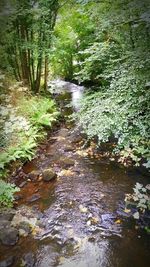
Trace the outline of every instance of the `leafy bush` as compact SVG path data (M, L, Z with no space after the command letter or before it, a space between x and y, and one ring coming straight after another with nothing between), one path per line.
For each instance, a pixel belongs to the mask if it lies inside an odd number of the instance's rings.
M142 184L138 183L136 183L135 187L133 189L134 193L132 194L126 194L125 200L126 204L126 207L130 209L134 208L134 210L133 217L137 220L139 220L144 214L150 210L150 186L149 184L144 187Z
M59 113L57 110L56 105L54 101L45 97L37 96L39 97L35 96L31 98L24 98L21 102L18 108L18 112L24 116L27 117L31 124L32 124L39 127L40 125L43 126L47 126L51 127L53 122L55 122L57 119L59 115ZM28 110L27 108L28 105Z
M14 193L19 191L20 189L13 184L8 183L4 182L6 181L0 180L0 207L12 207L13 205L14 197Z
M147 71L149 63L149 59L143 62L138 55L136 57L131 54L131 61L129 58L122 64L118 63L112 70L105 70L103 77L109 82L109 86L102 87L100 92L93 93L89 91L85 96L81 102L81 111L76 115L80 125L82 126L89 139L97 136L99 143L108 141L110 137L114 136L117 140L117 146L115 152L121 154L121 160L123 161L130 156L137 166L143 157L148 161L142 165L149 167L150 153L149 154L150 144L149 140L150 132L149 133L150 125L150 116L149 109L150 97L149 92L146 87L149 81ZM140 73L144 71L144 76Z

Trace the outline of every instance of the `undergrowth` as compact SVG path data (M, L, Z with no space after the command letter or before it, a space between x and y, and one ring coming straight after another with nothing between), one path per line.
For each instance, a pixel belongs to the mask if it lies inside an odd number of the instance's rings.
M0 176L4 178L5 171L12 161L18 160L30 160L34 157L36 149L38 142L44 138L46 134L45 127L51 128L55 122L58 118L59 114L55 103L52 99L41 96L33 96L29 94L27 88L24 87L19 83L9 87L9 92L4 88L3 92L7 91L1 95L1 128L0 130L1 142L0 169Z

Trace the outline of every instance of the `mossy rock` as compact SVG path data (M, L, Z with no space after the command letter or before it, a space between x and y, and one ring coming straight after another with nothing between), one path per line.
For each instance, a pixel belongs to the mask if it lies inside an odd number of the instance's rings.
M53 169L49 168L47 169L45 169L42 174L43 180L47 182L48 182L56 178L57 176L57 175Z

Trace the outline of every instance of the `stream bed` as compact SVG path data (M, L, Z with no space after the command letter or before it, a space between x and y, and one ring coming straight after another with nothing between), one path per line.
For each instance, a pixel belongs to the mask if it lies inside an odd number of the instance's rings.
M50 267L58 266L65 267L150 267L149 249L150 247L149 236L143 230L135 229L135 223L128 214L124 212L124 201L125 193L130 193L136 182L147 183L148 179L136 171L125 168L114 162L110 161L108 157L97 157L86 155L81 148L82 146L82 138L79 132L74 130L67 124L63 124L61 128L57 129L39 149L37 157L32 161L25 164L22 169L18 171L15 178L18 184L25 182L20 191L16 209L25 209L26 206L33 212L38 222L38 230L25 237L20 237L18 242L12 246L8 246L0 245L0 260L4 262L8 258L13 258L11 264L6 266L12 266L17 267L21 266ZM65 100L65 104L69 103L71 98L75 111L79 108L77 100L82 96L83 88L78 86L73 86L64 83L65 93L59 93L60 101ZM57 178L47 182L43 181L40 174L50 166L57 173Z

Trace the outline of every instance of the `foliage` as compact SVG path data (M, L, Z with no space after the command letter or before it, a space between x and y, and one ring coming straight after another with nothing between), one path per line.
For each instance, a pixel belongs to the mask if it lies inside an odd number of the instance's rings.
M71 80L74 79L74 73L80 70L80 62L82 61L83 55L78 52L88 47L89 43L92 41L94 26L90 21L88 15L84 11L81 5L77 3L72 4L69 0L68 3L61 10L59 14L59 18L56 25L54 34L55 34L52 44L51 65L51 69L53 76L58 76L63 78L67 80ZM68 11L69 8L69 13Z
M150 185L145 186L145 187L141 184L140 183L136 183L135 187L133 189L134 193L132 194L126 194L125 200L127 208L132 206L136 208L136 212L134 212L133 216L135 219L139 219L141 215L143 215L145 212L150 210Z
M47 85L49 57L51 44L52 34L55 25L59 4L59 0L38 0L34 1L26 0L18 1L20 0L5 2L1 7L1 12L0 25L2 26L0 31L2 38L0 46L0 50L2 50L3 57L2 58L4 63L0 66L4 68L3 64L9 65L9 69L11 69L14 75L17 80L23 80L25 84L29 86L34 93L40 92L40 88L42 73L44 73L44 87L46 90Z
M121 155L120 160L126 165L126 158L132 158L136 165L143 163L144 166L149 167L150 154L149 152L150 144L149 140L150 134L149 130L150 112L150 94L149 96L150 78L149 74L150 66L150 49L149 36L150 22L148 18L148 10L150 7L148 1L141 2L139 1L127 1L124 0L111 3L108 1L89 4L85 4L84 12L89 15L95 27L95 31L93 40L85 49L78 51L83 57L79 65L81 69L75 75L79 82L91 82L97 85L96 92L89 89L81 104L81 110L76 116L85 133L87 134L88 138L98 137L99 143L106 142L113 136L117 142L116 153ZM142 158L147 159L144 163Z
M12 207L13 205L14 197L14 193L19 191L20 189L13 184L8 183L4 182L6 181L0 180L0 207Z
M10 87L10 92L6 99L1 107L1 113L2 117L1 122L2 127L0 132L1 136L1 144L0 167L2 171L11 161L18 159L27 160L25 159L31 160L35 154L35 149L39 140L44 137L46 133L44 129L45 126L51 128L58 117L59 113L53 100L40 96L32 96L27 93L24 93L24 87L18 86L20 87Z

